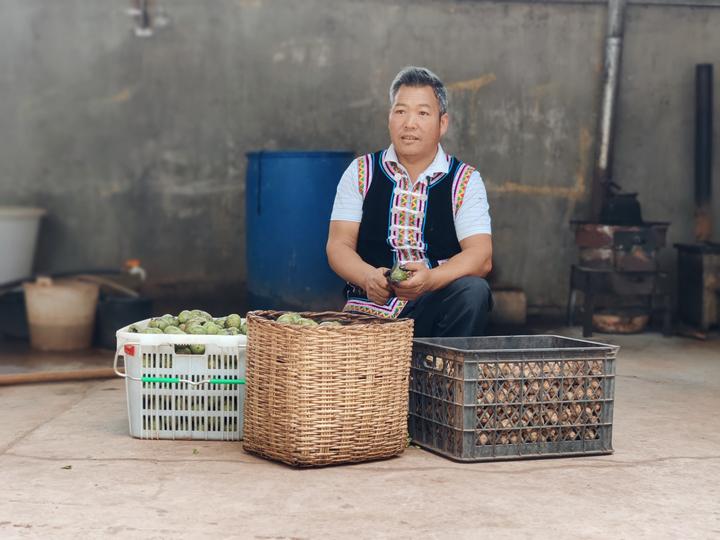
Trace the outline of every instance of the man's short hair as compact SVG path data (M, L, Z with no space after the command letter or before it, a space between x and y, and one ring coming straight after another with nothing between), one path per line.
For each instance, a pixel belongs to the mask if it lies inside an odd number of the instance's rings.
M448 107L448 102L447 91L444 84L437 75L430 70L423 67L409 66L404 68L397 74L390 87L390 106L394 103L395 97L401 86L419 87L430 86L433 90L438 101L441 115L446 114Z

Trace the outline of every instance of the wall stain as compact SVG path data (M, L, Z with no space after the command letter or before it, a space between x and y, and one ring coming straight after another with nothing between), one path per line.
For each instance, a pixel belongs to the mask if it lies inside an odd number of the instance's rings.
M498 185L492 185L491 181L486 182L486 188L488 192L497 193L511 193L525 195L564 198L573 201L581 200L586 190L586 173L589 159L592 140L589 130L584 127L580 129L579 140L580 144L579 163L578 168L575 173L575 181L574 185L570 187L554 186L539 186L520 183L510 180L505 181Z
M123 103L128 101L131 99L133 92L131 88L127 87L109 98L110 101L114 103Z
M460 81L446 85L446 88L451 91L476 91L492 83L497 79L494 73L488 73L477 78L463 81Z

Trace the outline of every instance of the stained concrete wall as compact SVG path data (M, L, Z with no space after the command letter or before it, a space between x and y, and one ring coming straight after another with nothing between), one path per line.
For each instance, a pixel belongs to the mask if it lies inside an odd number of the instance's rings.
M245 152L258 149L351 149L362 153L386 146L387 86L396 72L407 64L427 65L439 73L450 87L452 121L444 146L482 171L492 204L497 280L526 288L531 305L551 308L565 302L568 268L575 256L569 219L586 217L593 159L606 14L602 3L571 3L454 1L382 1L178 0L162 2L171 23L150 38L135 37L125 1L3 0L0 24L0 203L41 205L51 211L42 231L36 266L40 271L118 265L127 257L141 258L157 291L182 283L204 288L241 287L246 274L244 208ZM671 240L691 240L692 210L693 64L718 58L720 9L637 5L629 7L617 134L616 177L624 187L640 191L646 218L672 220Z
M717 31L720 20L720 9L690 9L679 6L661 8L633 7L628 13L620 95L618 107L618 125L615 149L615 176L626 190L639 193L645 220L671 221L668 237L670 248L663 252L662 262L665 268L674 270L675 254L672 244L676 242L694 242L694 184L695 94L695 66L699 63L714 63L715 108L714 113L714 155L713 186L714 240L720 240L720 162L717 158L720 153L720 108L720 35Z

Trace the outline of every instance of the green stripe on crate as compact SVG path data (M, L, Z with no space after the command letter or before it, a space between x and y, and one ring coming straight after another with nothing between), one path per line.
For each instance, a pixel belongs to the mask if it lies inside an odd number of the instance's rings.
M157 383L180 383L180 378L159 377L142 377L142 382Z
M176 377L142 377L142 382L155 383L180 383L180 379ZM216 379L210 379L208 382L212 384L246 384L244 379Z

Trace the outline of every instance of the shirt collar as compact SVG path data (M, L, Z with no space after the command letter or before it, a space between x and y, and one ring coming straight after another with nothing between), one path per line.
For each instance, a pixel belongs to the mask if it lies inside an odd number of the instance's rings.
M419 178L426 176L433 176L439 173L446 174L449 170L449 156L444 151L441 145L438 143L438 148L434 159L425 171L421 174ZM383 157L383 161L387 164L391 166L401 167L403 171L404 169L400 163L393 145L391 144L386 151Z

